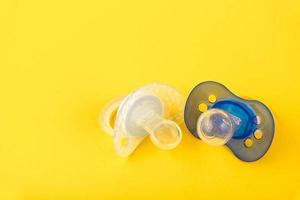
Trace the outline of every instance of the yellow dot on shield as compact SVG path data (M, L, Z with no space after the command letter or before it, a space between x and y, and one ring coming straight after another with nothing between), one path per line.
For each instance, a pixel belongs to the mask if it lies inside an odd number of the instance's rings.
M208 107L205 103L200 103L198 107L198 108L200 112L204 112L207 111Z
M261 130L256 130L254 134L254 137L258 140L262 138L263 134Z
M209 95L208 99L210 103L212 103L216 102L217 99L215 95Z
M244 145L248 148L252 147L253 143L253 141L249 138L248 138L244 141Z

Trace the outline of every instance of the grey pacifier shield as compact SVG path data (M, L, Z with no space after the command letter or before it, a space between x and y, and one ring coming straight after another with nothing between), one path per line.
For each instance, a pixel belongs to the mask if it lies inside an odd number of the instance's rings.
M185 106L184 117L185 123L188 129L196 138L200 139L197 130L197 121L200 116L203 112L199 111L199 104L203 104L207 105L208 109L213 108L214 102L209 102L209 96L213 94L216 98L216 103L220 100L227 99L233 99L238 101L249 105L255 111L256 115L256 119L254 119L257 124L257 129L262 133L262 137L260 138L255 137L255 131L245 138L236 138L233 136L226 144L237 157L242 160L250 162L255 161L261 158L268 150L272 142L274 134L274 120L272 115L269 109L262 103L256 100L246 100L239 97L234 94L223 85L219 83L211 81L206 81L208 82L203 82L193 88L188 98ZM247 147L244 142L248 139L252 141L251 147Z

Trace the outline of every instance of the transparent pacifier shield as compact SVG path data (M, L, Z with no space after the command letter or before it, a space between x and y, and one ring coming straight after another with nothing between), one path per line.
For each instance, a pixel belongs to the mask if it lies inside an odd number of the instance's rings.
M184 99L181 93L179 93L176 89L169 85L161 83L154 83L145 86L141 88L141 91L143 91L146 93L152 94L158 97L162 102L164 107L164 111L163 115L165 119L171 120L177 123L177 124L181 124L184 120L183 121L184 115L183 117L184 103Z
M133 136L143 136L147 135L147 133L144 128L140 125L139 120L143 119L145 120L155 114L161 116L163 115L164 109L163 104L159 98L157 96L144 94L138 97L135 97L131 103L130 108L132 109L129 109L127 114L124 118L125 128L128 133ZM151 116L146 116L149 115Z
M166 120L171 120L178 124L183 121L183 104L184 106L183 97L175 89L168 85L157 83L144 86L127 96L119 108L116 119L114 131L115 132L114 139L117 151L122 156L127 156L133 152L138 145L149 133L148 128L153 132L157 124L162 118ZM161 143L157 144L153 138L157 136L153 133L153 137L151 137L153 143L160 147ZM161 132L162 127L158 127L157 132ZM170 133L174 130L169 129ZM179 139L181 139L181 133ZM167 146L166 144L161 146Z
M218 109L210 109L202 114L199 118L197 124L197 132L201 140L210 145L217 146L223 145L225 144L232 138L233 134L233 125L231 119L229 115L223 111Z

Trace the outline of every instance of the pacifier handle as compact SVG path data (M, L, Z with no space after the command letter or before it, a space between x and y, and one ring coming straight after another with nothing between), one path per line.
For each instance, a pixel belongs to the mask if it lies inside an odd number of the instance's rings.
M117 112L120 105L124 99L125 97L122 96L114 99L104 106L103 110L102 110L99 118L99 122L101 127L105 132L111 136L114 136L114 130L112 122L112 118L114 118Z

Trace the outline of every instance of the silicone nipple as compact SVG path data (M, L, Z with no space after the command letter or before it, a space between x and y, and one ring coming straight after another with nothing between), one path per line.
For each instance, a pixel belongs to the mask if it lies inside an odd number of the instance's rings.
M181 130L179 126L174 122L170 120L167 120L163 118L156 113L149 113L149 117L137 123L146 131L150 134L150 138L153 143L159 148L162 149L166 149L166 150L174 148L180 143L181 139Z
M230 116L225 112L219 109L210 109L202 114L198 119L197 126L197 132L201 140L210 145L216 146L220 146L225 144L232 138L234 131L234 125L232 121Z
M126 98L121 101L112 102L102 113L100 120L101 127L108 132L113 134L116 151L119 155L124 157L130 155L145 137L149 135L152 142L159 148L165 150L174 148L181 142L181 130L178 124L183 123L183 99L180 93L170 86L163 84L154 83L144 86L130 94ZM117 113L114 127L109 128L108 122L109 116L112 110L117 110Z

